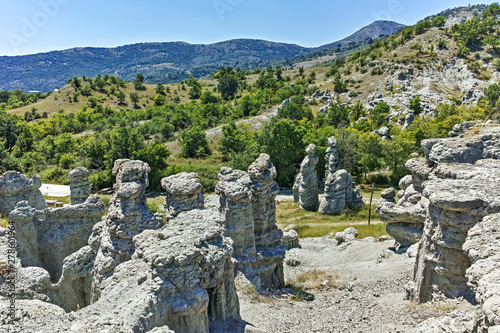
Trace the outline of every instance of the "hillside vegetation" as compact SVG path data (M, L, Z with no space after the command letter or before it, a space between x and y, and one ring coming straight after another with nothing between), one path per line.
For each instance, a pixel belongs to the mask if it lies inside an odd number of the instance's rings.
M278 181L281 186L291 186L308 144L316 143L320 160L324 157L328 137L336 135L342 166L355 176L358 182L396 183L406 173L403 163L415 153L421 154L420 142L424 139L447 136L455 124L467 120L498 119L497 103L500 96L500 88L494 81L496 69L498 31L488 27L500 11L498 5L492 5L469 21L450 27L446 27L446 18L437 16L382 39L345 59L339 58L329 67L285 69L279 66L247 71L223 66L208 80L198 80L192 77L177 84L146 85L144 75L137 74L134 81L127 82L115 76L74 77L60 91L52 93L42 101L17 108L5 105L0 113L0 171L15 169L31 175L38 172L46 182L65 182L70 169L81 165L92 170L91 180L95 189L112 185L111 169L114 160L120 158L142 159L152 165L151 185L158 188L160 178L181 171L196 171L200 173L205 192L213 191L220 167L225 165L244 170L262 152L268 153L278 172ZM486 87L475 103L462 103L464 92L459 86L470 81ZM459 74L466 78L460 83L442 84L436 73L453 74L457 64L461 64ZM394 113L400 109L413 112L415 120L403 129ZM257 123L244 120L277 109L276 116ZM331 89L334 98L328 103L316 92ZM384 140L376 131L387 125L391 140ZM217 137L205 132L219 125L224 125ZM397 79L410 66L414 68L413 74ZM429 73L436 76L436 80L423 81ZM384 96L375 98L369 96L381 90ZM318 175L325 174L321 162L318 166ZM396 85L399 81L404 82L405 88Z
M341 41L315 48L307 48L292 44L279 43L262 40L238 39L208 45L180 42L158 43L143 43L123 46L115 48L97 48L87 47L29 55L10 57L0 57L1 70L0 75L0 89L9 90L14 89L48 91L64 86L68 78L75 76L95 77L99 74L119 76L126 80L134 80L136 73L143 73L146 83L168 83L179 82L193 76L197 78L209 77L222 66L232 66L247 70L270 65L274 66L292 62L292 58L336 47L341 44L361 42L368 38L378 38L380 34L390 34L402 26L396 22L378 21Z

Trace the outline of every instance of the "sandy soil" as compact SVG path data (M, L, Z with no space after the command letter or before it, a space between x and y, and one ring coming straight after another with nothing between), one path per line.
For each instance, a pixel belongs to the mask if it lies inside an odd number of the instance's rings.
M410 258L408 254L397 254L389 249L393 245L393 241L377 242L365 240L360 240L345 244L337 245L335 240L324 237L301 239L299 248L288 251L285 260L285 277L288 284L300 274L315 269L325 272L325 279L318 287L306 290L313 296L311 300L297 300L297 293L291 290L269 297L259 296L243 290L239 291L241 321L235 321L211 328L211 332L340 332L344 333L365 332L412 332L417 324L432 316L440 316L452 310L472 307L466 302L449 300L422 305L418 305L405 299L406 292L404 286L412 277L414 258Z

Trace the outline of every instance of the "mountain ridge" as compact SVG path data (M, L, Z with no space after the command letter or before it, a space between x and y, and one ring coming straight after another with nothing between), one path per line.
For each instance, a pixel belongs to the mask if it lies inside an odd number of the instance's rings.
M99 74L117 75L126 80L132 80L138 72L146 76L146 82L159 81L163 83L179 81L192 75L199 78L208 76L222 66L238 66L244 69L251 69L270 61L294 58L330 48L339 43L355 42L378 37L381 31L397 31L404 25L389 21L376 21L339 41L311 48L289 43L274 42L261 39L240 38L208 44L191 44L184 41L135 43L111 48L101 47L76 47L70 49L18 56L0 56L0 64L4 69L0 74L0 89L7 90L15 89L49 91L64 85L69 77L84 76L93 77Z

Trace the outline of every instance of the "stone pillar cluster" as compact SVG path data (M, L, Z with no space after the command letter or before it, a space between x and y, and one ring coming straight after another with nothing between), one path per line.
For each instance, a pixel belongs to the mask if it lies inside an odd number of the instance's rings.
M321 201L319 208L320 214L339 215L345 208L358 209L363 205L363 200L360 192L354 185L352 176L345 169L338 169L340 165L339 156L337 149L337 141L335 137L330 137L328 140L329 146L327 149L325 158L326 162L324 197Z
M260 288L267 289L275 289L284 287L283 263L285 248L281 241L283 236L282 232L276 225L276 213L275 198L279 188L274 178L276 177L276 171L267 154L261 154L257 160L249 167L248 173L230 168L222 168L219 175L219 182L216 188L216 192L220 199L220 208L225 220L225 235L232 238L234 250L233 256L236 261L236 269L243 274L246 279Z

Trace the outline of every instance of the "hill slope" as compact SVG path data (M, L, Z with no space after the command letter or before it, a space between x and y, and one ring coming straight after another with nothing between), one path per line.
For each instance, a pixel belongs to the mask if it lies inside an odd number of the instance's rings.
M373 36L377 37L382 33L390 34L401 27L397 22L377 21L343 40L315 48L307 48L292 44L279 43L261 40L238 39L207 45L200 44L196 45L183 42L153 43L143 43L111 48L76 48L60 51L12 57L0 57L0 65L3 69L0 73L0 90L22 89L26 91L31 90L49 91L55 88L64 86L68 78L85 76L94 77L98 74L118 75L126 80L133 80L138 72L144 74L148 83L167 83L180 81L192 75L196 77L204 77L210 75L222 66L239 66L245 69L254 68L273 60L290 59L335 46L339 43L362 40Z
M324 45L318 48L318 50L322 50L336 47L339 45L343 46L350 43L363 41L369 38L375 39L380 37L384 35L390 35L402 28L406 26L397 22L380 20L374 22L369 25L362 28L353 34L339 41Z

